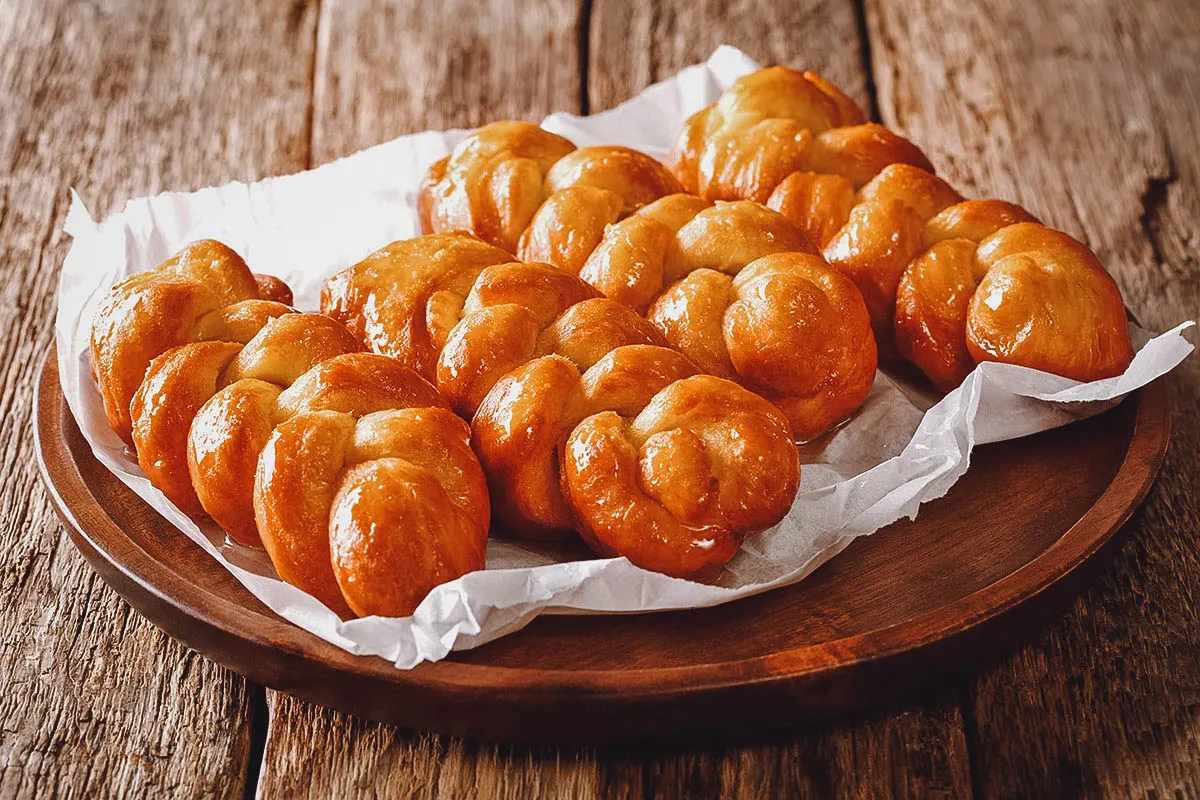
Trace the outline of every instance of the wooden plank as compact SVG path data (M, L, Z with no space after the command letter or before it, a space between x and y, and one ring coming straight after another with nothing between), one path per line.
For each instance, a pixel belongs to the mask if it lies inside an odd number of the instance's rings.
M596 0L591 11L588 81L591 112L611 107L653 82L669 77L681 68L705 60L721 43L738 47L764 65L777 64L815 70L838 85L867 109L871 108L870 77L866 69L855 3L850 0L810 0L798 3L745 0L700 0L696 2L647 2L634 5L609 0Z
M295 796L306 792L313 796L346 797L367 793L382 797L444 798L471 797L559 797L592 798L613 796L616 787L607 781L609 774L599 766L594 750L565 751L550 747L522 747L466 742L453 738L414 733L309 705L278 693L268 692L272 720L260 786L263 796ZM640 776L628 770L625 796L640 796Z
M791 735L774 735L762 742L703 749L679 747L663 753L650 753L645 769L645 797L794 797L817 798L844 797L969 797L970 781L965 741L957 706L952 696L928 698L906 710L872 715L817 727Z
M453 0L431 3L408 0L324 0L321 9L314 77L313 161L318 164L406 133L454 127L474 127L503 117L538 121L550 111L579 112L580 101L578 34L581 5L571 0L537 0L521 3L519 8L502 1Z
M308 60L316 17L305 4L260 2L238 10L232 3L184 2L97 4L24 0L0 8L0 205L0 402L0 508L0 581L0 796L110 796L237 795L243 791L249 765L254 692L239 678L179 646L132 611L91 571L66 539L39 484L31 439L31 395L38 365L50 341L58 268L70 242L60 232L68 202L67 186L76 186L98 215L110 212L130 197L167 188L180 189L302 168L307 147Z
M764 785L783 793L824 796L834 793L969 796L965 738L954 692L930 700L930 707L783 738L783 743L683 749L612 750L504 747L413 734L328 712L269 691L271 723L259 788L267 797L304 791L337 797L368 788L378 794L426 796L679 796L693 793L759 795ZM431 127L474 124L511 115L535 119L546 111L572 107L576 77L572 9L536 14L536 19L571 21L569 26L511 40L512 23L496 21L489 7L447 32L439 21L393 6L327 4L320 24L314 154L317 162L401 133ZM863 70L854 7L848 3L822 3L799 9L762 10L749 4L703 3L697 6L595 4L590 21L589 91L592 109L606 107L710 53L722 40L741 45L764 61L796 63L796 51L805 50L805 64L828 74L865 102L869 83ZM440 65L490 62L495 47L520 53L519 67L500 66L499 76ZM430 78L419 90L408 88L401 69L419 70ZM403 31L404 43L376 44L379 30ZM450 52L429 49L443 35L452 37ZM771 31L763 47L761 30Z
M1200 60L1197 48L1200 8L1186 0L1155 0L1132 7L1113 0L1082 0L1050 6L1003 0L984 6L947 0L869 1L867 15L876 58L880 109L885 120L909 132L946 176L972 195L995 195L1021 202L1050 223L1088 241L1114 273L1134 314L1154 331L1200 316L1200 266L1195 253L1200 237L1200 159L1194 146L1200 124ZM971 687L969 717L977 783L985 796L1196 796L1200 791L1200 607L1195 590L1200 577L1200 360L1193 356L1170 380L1176 412L1173 442L1160 478L1115 564L1063 617L1012 658L981 674Z
M540 0L522 5L519 14L501 0L481 3L458 0L445 5L414 2L326 0L321 6L314 84L312 163L320 163L405 133L432 128L469 127L505 117L537 120L554 110L580 111L581 84L578 39L582 3L571 0ZM336 797L367 790L381 796L459 796L463 794L537 796L553 786L570 797L596 768L546 750L540 757L412 733L347 717L269 691L270 723L259 784L262 797L291 796L299 792Z
M762 743L732 746L684 744L641 748L581 748L495 745L408 732L322 709L271 691L272 735L268 738L261 789L265 796L292 796L310 790L313 796L350 796L368 791L381 796L452 798L466 796L492 797L657 798L692 797L963 797L970 793L966 753L956 704L935 700L904 712L828 726L799 737L785 737L787 744ZM283 720L293 725L304 720L305 730L279 736Z
M927 706L902 712L887 711L845 724L774 737L770 743L735 745L697 752L687 750L653 755L645 767L645 779L653 796L677 794L700 796L969 796L971 792L966 740L954 690L927 700ZM684 3L664 2L641 4L631 14L626 4L597 0L592 10L589 71L589 94L593 111L610 107L647 86L707 57L721 43L738 46L761 63L810 68L834 81L870 111L873 107L872 82L860 37L858 12L853 2L759 3L723 0Z

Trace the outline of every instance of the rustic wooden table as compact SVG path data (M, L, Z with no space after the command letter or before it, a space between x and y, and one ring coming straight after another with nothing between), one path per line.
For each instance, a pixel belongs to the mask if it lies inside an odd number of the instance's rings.
M316 0L91 0L3 0L0 7L0 449L9 455L0 462L0 796L200 794L450 796L882 795L1024 797L1120 796L1197 797L1200 783L1200 361L1193 357L1169 380L1176 411L1172 448L1158 482L1114 564L1070 609L1008 658L934 693L876 713L749 742L612 750L496 746L416 734L331 713L254 685L188 651L139 617L84 564L54 517L37 477L31 438L31 394L37 367L49 344L58 269L69 243L61 231L72 185L101 216L137 195L297 171L409 131L606 108L729 42L765 61L812 67L844 86L878 118L921 143L940 171L968 194L1007 197L1090 243L1114 272L1134 314L1155 330L1200 315L1200 6L1190 0L1073 0L1043 5L1016 0L820 0L789 2L548 0L527 3Z

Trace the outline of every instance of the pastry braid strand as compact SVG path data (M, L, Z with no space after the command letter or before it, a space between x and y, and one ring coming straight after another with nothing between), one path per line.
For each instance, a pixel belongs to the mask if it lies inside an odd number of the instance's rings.
M215 277L193 269L189 286L152 271L119 283L95 322L94 340L105 343L92 354L102 392L117 366L130 369L131 354L143 355L180 338L194 340L163 350L149 362L128 406L130 437L149 480L187 514L206 513L239 543L266 548L281 578L309 592L342 616L377 614L408 616L433 587L482 566L490 512L484 476L469 446L469 430L427 381L395 359L363 352L358 337L337 321L264 300L243 300L212 309L202 304L188 335L163 336L154 323L162 308L156 302L173 291L184 298L218 296L231 263L235 277L240 259L212 261ZM196 258L195 244L167 264ZM231 253L225 246L206 242L200 251ZM112 338L146 336L144 343Z
M680 353L654 345L618 347L582 373L571 360L553 355L535 359L502 378L487 396L473 420L473 436L501 517L517 530L547 532L574 526L588 544L602 555L624 556L640 567L680 577L708 578L735 554L747 535L778 523L791 505L798 483L798 461L786 420L772 404L732 382L702 374Z
M523 261L548 263L570 275L577 275L609 299L647 316L667 343L683 351L707 373L734 380L773 401L785 412L798 439L816 438L851 415L868 394L876 364L874 339L852 285L827 267L806 233L784 217L752 202L718 204L680 192L681 186L663 166L639 152L615 147L590 147L572 151L549 168L545 185L549 193L522 234L517 252ZM493 328L509 323L527 342L519 349L529 352L534 322L517 322L512 311L494 313ZM793 253L792 259L777 258L737 275L763 255ZM850 113L853 104L840 98L831 114ZM486 127L472 136L492 140L498 132ZM464 410L452 389L439 379L439 386ZM477 404L484 391L477 391L466 406ZM463 153L476 149L464 141ZM426 186L434 183L435 167Z

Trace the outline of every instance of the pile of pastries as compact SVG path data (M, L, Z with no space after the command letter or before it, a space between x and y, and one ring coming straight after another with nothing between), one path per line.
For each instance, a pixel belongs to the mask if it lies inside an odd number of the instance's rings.
M323 287L320 314L297 312L282 281L252 273L239 255L216 241L195 242L154 270L115 285L96 317L92 337L92 366L112 429L131 446L150 481L188 514L207 515L239 543L265 549L281 578L310 593L344 617L410 615L433 587L483 567L489 530L541 539L577 535L596 552L677 577L711 578L750 535L782 520L800 481L796 443L817 439L850 418L865 400L880 362L910 361L942 392L956 387L979 362L1000 360L1086 381L1121 374L1133 355L1117 285L1087 247L1004 200L966 200L938 176L917 146L865 117L849 97L815 74L775 66L746 76L685 123L665 164L625 147L583 147L526 122L498 122L481 128L430 169L419 193L424 236L392 243L330 278Z

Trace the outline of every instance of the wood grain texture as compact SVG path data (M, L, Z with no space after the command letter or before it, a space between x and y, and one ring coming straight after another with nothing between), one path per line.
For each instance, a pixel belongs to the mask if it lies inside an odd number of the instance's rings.
M6 2L0 10L0 253L4 266L0 287L0 472L0 595L0 797L239 795L250 763L251 692L244 681L180 646L147 622L110 591L70 545L39 484L30 434L32 387L41 356L50 342L58 269L69 242L60 232L69 200L67 188L75 185L99 217L128 198L167 188L186 189L231 179L301 168L307 141L308 79L288 54L311 47L315 17L303 3L257 3L245 8L200 2L28 2Z
M695 2L649 2L630 4L616 0L593 0L590 23L588 83L590 111L595 112L615 105L654 82L669 77L682 68L705 60L721 43L738 47L763 64L782 64L818 71L869 109L872 101L855 3L851 0L813 0L809 2L757 2L753 0L699 0Z
M264 757L263 796L301 796L348 796L433 798L482 797L519 797L624 798L631 800L703 797L759 798L766 797L825 798L834 797L964 797L970 790L964 739L944 734L961 728L955 704L935 702L865 721L851 720L811 732L784 745L768 742L737 747L667 746L652 748L566 748L487 744L409 732L318 708L273 692L269 700L273 718L303 719L323 734L320 749L301 736L271 736Z
M1200 6L1163 0L1133 6L1109 0L1079 0L1067 6L998 2L984 6L941 0L894 4L871 0L868 13L883 117L918 140L944 175L976 196L994 195L1022 202L1046 220L1089 242L1114 273L1134 314L1155 331L1200 316L1200 192L1200 161L1194 144L1200 121ZM1169 379L1176 412L1171 448L1160 479L1113 568L1036 642L972 682L967 713L978 787L984 796L1197 796L1200 787L1200 558L1200 362L1193 356Z
M313 76L313 130L310 164L318 164L402 134L428 129L477 126L501 118L537 120L553 111L582 112L580 32L585 6L576 0L539 0L516 7L498 0L433 4L402 0L324 0L319 16ZM258 787L260 796L345 796L355 793L378 796L461 796L470 787L503 785L508 796L548 796L547 792L528 793L549 780L529 762L504 760L497 751L487 754L457 740L414 734L384 725L365 722L268 691L271 720ZM556 757L553 785L566 797L586 783L587 765Z
M586 64L591 109L604 108L728 40L763 60L816 67L870 105L856 16L849 3L656 3L635 7L597 0L590 14L588 60L580 59L569 20L589 19L575 3L555 3L528 25L496 4L455 6L445 20L415 6L324 1L320 24L315 3L135 3L112 0L86 4L24 0L0 7L0 253L6 260L0 295L0 441L9 457L0 466L4 606L0 610L0 795L238 793L244 778L245 684L168 640L117 601L72 551L37 487L27 431L35 358L48 343L67 185L78 185L98 217L140 193L292 171L423 126L469 125L502 115L532 118L579 103L579 67ZM1171 383L1177 411L1175 438L1162 478L1116 567L1038 640L960 691L952 687L916 707L744 747L613 751L495 748L415 735L351 720L276 695L262 794L289 787L302 794L413 788L413 793L681 795L690 790L755 796L761 786L810 793L969 795L968 750L976 789L985 796L1196 795L1200 698L1196 609L1200 515L1200 370L1194 357ZM1185 0L1157 0L1128 9L1116 2L1073 0L1049 10L1008 1L977 8L950 0L868 1L869 40L883 119L914 137L964 191L1012 198L1098 247L1142 322L1157 329L1200 313L1196 256L1199 199L1196 9ZM395 64L432 65L429 84L406 86ZM421 34L422 24L457 39L449 50Z
M933 706L871 715L860 721L823 730L805 731L776 743L657 754L645 767L646 781L655 795L736 796L924 796L967 797L971 792L965 734L953 687L931 700ZM651 84L704 59L721 43L738 47L763 64L781 64L812 69L835 82L870 112L874 108L873 85L860 28L860 11L852 1L831 0L809 3L761 3L720 0L638 3L635 11L615 0L595 0L591 13L588 74L589 106L592 111L611 107Z
M538 122L550 111L580 111L580 68L578 38L582 3L571 0L535 0L517 5L501 0L455 0L433 3L410 0L324 0L321 7L314 75L313 164L319 164L406 133L454 127L476 127L504 116Z
M266 796L302 791L336 795L365 790L395 795L455 796L464 792L502 796L675 796L728 794L757 797L780 792L810 796L891 794L959 797L971 794L965 739L954 690L948 690L927 708L887 714L827 730L807 732L782 743L686 750L595 751L470 746L454 739L419 736L319 709L269 691L272 719L259 790ZM445 18L422 16L400 5L327 3L321 15L314 129L314 159L318 162L395 135L428 127L469 126L508 116L531 118L566 106L575 73L545 64L579 64L566 28L544 34L549 53L480 35L477 21L456 19L450 31ZM832 1L814 4L684 3L627 4L596 1L587 19L587 98L591 111L609 107L688 64L703 60L722 41L738 45L765 62L798 63L821 70L869 107L868 83L853 3ZM500 93L494 77L460 65L488 60L497 46L524 59L517 73L554 76L551 90L540 81L511 80L512 68L500 68ZM397 77L404 68L421 69L429 78L415 89ZM381 31L404 37L413 47L397 48ZM537 17L567 21L570 9ZM451 47L441 48L438 36L449 37Z
M276 617L199 548L180 541L178 532L97 462L60 396L56 361L48 361L37 386L37 457L56 509L86 559L131 605L174 637L256 682L364 718L482 740L565 744L742 739L851 711L897 703L919 687L931 688L1009 649L1106 561L1096 555L1144 497L1166 451L1169 413L1164 386L1155 386L1106 414L1032 437L981 447L972 456L972 469L914 522L904 521L852 544L845 554L803 582L739 602L696 611L628 616L546 616L491 644L404 672L379 659L355 657ZM1009 512L983 526L998 505Z

